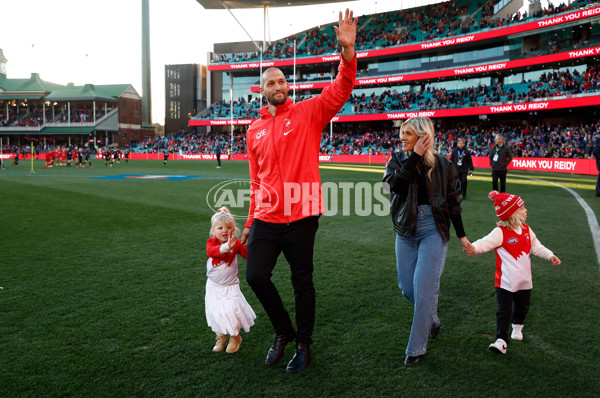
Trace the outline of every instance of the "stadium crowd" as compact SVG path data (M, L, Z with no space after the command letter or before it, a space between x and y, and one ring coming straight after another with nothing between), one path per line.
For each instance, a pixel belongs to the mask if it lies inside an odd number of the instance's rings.
M565 126L542 123L534 125L502 125L491 127L474 126L450 128L439 128L436 133L436 148L439 153L449 156L452 150L456 145L458 138L464 138L473 156L488 156L490 149L494 144L494 138L496 134L502 134L516 157L592 158L592 151L596 142L600 139L600 123L576 126ZM379 131L368 130L364 131L351 131L343 133L334 133L331 141L328 133L323 133L320 152L330 154L387 154L401 147L398 129L393 130Z
M474 4L452 0L429 6L394 11L363 17L365 26L357 35L356 50L363 50L395 46L471 33L481 30L498 28L534 19L546 17L571 11L598 3L592 0L579 0L566 4L562 1L557 7L552 3L530 15L519 12L502 17L493 15L496 0L489 0L483 3ZM293 54L293 41L297 43L296 56L313 56L337 52L332 25L310 29L303 33L293 35L271 43L263 53L263 60L292 58ZM260 53L247 53L214 54L213 63L245 62L260 60Z
M205 133L201 134L195 133L190 134L185 131L180 131L163 137L157 137L138 142L131 143L130 148L132 153L149 153L174 152L182 154L187 153L214 153L217 143L220 143L225 153L229 151L232 153L246 153L245 135L238 131L234 132L233 147L231 144L231 137L227 134Z
M482 106L496 103L529 102L537 99L596 92L599 91L600 67L596 64L588 66L584 73L580 73L576 70L555 71L542 74L538 80L512 84L499 83L488 86L479 85L459 90L450 90L427 85L420 91L400 91L389 89L378 95L374 93L370 95L363 94L353 94L339 114L361 114L386 113L407 110L430 110ZM260 97L255 97L251 101L241 98L234 102L232 108L229 102L223 100L213 104L209 107L204 119L230 118L231 107L235 118L257 119L261 103ZM308 97L306 96L297 96L297 102Z
M8 115L4 112L0 111L0 127L37 127L47 123L66 123L70 121L72 123L90 123L94 122L94 115L92 111L85 107L71 110L70 114L64 110L53 116L48 114L50 110L46 109L46 117L44 117L44 110L36 108L30 111L22 111L18 113L10 109ZM96 109L96 120L105 114L103 110Z
M592 158L592 150L595 144L600 138L600 122L593 124L566 126L545 123L522 125L500 125L492 127L477 125L447 128L438 128L436 134L436 150L445 155L450 155L459 138L464 138L473 156L488 156L496 134L503 134L516 157ZM195 153L214 154L217 143L221 144L223 153L246 153L245 134L238 130L234 134L232 147L230 135L225 133L189 133L181 131L164 136L133 143L126 148L122 148L123 153L177 153L182 154ZM327 131L322 134L320 148L321 154L387 154L399 149L401 145L397 128L379 131L371 129L352 128L345 131L340 131L341 127L337 127L331 137ZM21 153L23 158L32 151L29 145L10 145L3 148L4 153ZM34 147L36 154L50 152L66 146L58 145L49 145L45 147L38 145ZM103 148L98 151L103 154Z
M513 150L515 157L592 158L591 152L596 142L600 137L600 123L576 126L564 126L545 123L530 125L501 125L493 127L483 127L476 125L466 127L440 128L436 134L436 148L441 154L449 155L459 137L465 138L469 148L474 156L488 156L496 134L502 134ZM321 154L383 154L390 153L401 147L398 129L378 131L370 129L364 130L354 129L344 132L334 131L331 141L329 133L323 132L321 143ZM226 134L187 134L183 131L170 135L140 142L131 146L132 152L144 152L157 153L165 150L181 153L214 153L216 142L220 141L227 151L230 147L230 136ZM234 143L231 153L245 153L245 135L237 130L234 134Z
M394 90L387 90L378 96L374 94L370 96L353 94L349 101L352 106L351 114L382 113L413 109L428 110L481 106L496 103L529 102L536 99L563 96L569 94L574 95L598 91L599 68L597 64L588 67L585 73L580 75L576 70L543 74L540 79L534 82L523 82L519 84L506 84L499 83L489 86L475 86L459 90L448 90L444 88L437 88L430 85L420 92L398 92Z

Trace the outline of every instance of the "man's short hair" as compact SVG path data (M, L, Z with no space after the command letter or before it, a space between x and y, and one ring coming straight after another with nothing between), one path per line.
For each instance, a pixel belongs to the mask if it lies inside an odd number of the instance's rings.
M260 88L264 88L264 86L266 74L272 71L280 71L283 75L283 73L279 68L273 67L271 67L267 69L261 74L260 81ZM285 73L284 76L285 78Z

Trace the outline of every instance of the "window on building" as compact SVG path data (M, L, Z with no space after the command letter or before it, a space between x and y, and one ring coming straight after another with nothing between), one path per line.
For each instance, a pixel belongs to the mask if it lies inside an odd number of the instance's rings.
M172 119L180 119L181 111L181 103L178 101L169 101L169 118Z
M169 83L169 97L173 98L174 97L178 97L180 96L181 86L180 84L176 83Z

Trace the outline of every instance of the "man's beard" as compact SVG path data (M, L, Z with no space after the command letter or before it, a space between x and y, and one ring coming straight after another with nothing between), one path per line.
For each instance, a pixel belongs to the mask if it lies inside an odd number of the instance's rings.
M282 93L276 93L266 98L269 104L277 106L285 103L288 97L287 91ZM275 97L279 94L283 94L281 98L281 99Z

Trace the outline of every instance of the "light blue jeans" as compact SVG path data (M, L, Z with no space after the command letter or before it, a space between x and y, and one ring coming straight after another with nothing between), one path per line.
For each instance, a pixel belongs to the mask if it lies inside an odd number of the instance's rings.
M437 308L440 282L440 278L444 268L447 250L447 243L444 243L435 223L430 206L424 205L418 207L415 226L410 237L406 238L397 234L396 239L396 257L398 276L398 283L404 295L414 306L414 313L410 337L405 355L414 356L422 355L426 353L429 334L433 325L439 325L440 321L437 315Z

